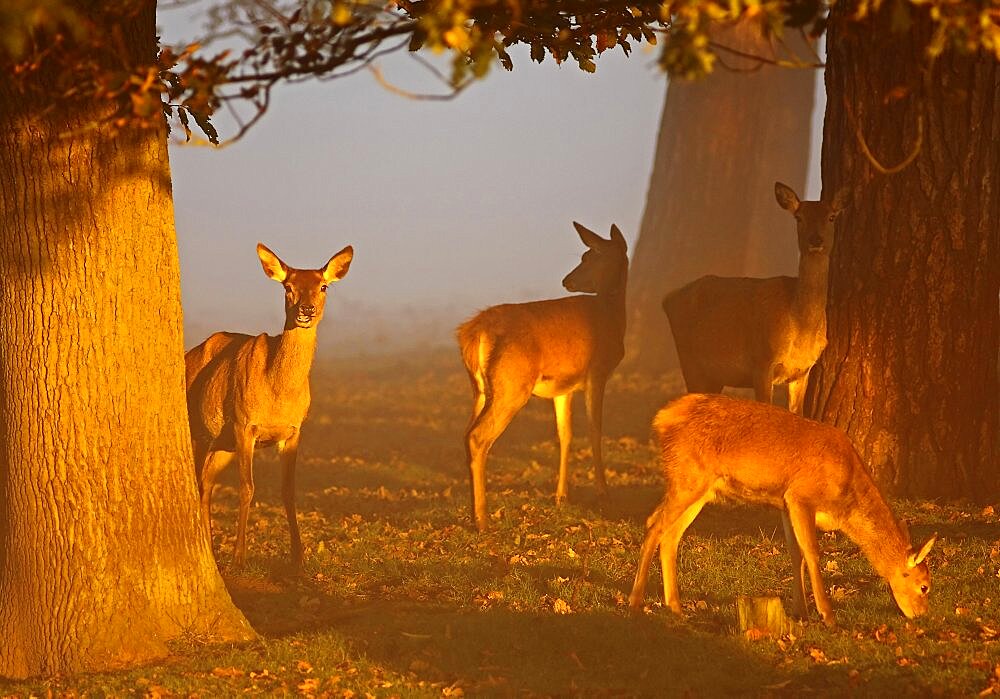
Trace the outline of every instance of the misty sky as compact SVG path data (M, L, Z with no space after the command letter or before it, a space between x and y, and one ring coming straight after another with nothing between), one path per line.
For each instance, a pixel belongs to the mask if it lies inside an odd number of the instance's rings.
M616 52L599 58L597 74L587 75L573 65L533 64L523 52L514 52L515 70L510 74L496 66L488 78L449 102L412 101L386 91L367 72L329 83L310 82L278 89L269 114L240 142L221 150L173 145L171 155L188 347L221 329L255 333L280 331L283 301L281 287L263 275L253 248L261 240L292 266L318 267L348 242L355 247L355 260L345 281L335 285L321 336L348 351L372 351L413 338L421 342L450 341L447 327L488 304L564 295L559 282L576 263L583 249L570 224L575 219L605 235L614 221L633 245L645 201L666 81L654 66L654 53L638 50L629 59ZM404 54L381 62L386 77L403 88L436 89L423 70ZM195 37L197 24L166 12L159 19L165 42ZM818 183L811 182L807 196L818 194Z

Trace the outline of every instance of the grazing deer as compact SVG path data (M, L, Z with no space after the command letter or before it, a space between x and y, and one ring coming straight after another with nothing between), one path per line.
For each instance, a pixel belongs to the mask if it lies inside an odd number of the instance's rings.
M573 393L582 389L585 393L596 485L601 494L607 491L601 447L603 399L607 380L624 355L625 299L628 264L626 241L617 226L612 225L609 240L574 222L578 235L587 248L579 264L561 282L568 291L589 294L526 303L497 305L481 312L458 328L457 337L473 389L474 407L465 437L470 473L474 521L480 531L487 529L485 461L492 445L532 395L553 399L560 447L560 462L555 501L560 505L568 495L567 468L571 435L571 402Z
M680 613L676 566L679 539L706 503L719 495L778 507L788 511L794 535L804 555L817 607L826 625L834 625L834 613L822 582L815 527L841 530L860 547L878 573L888 581L898 607L908 619L927 612L930 575L925 560L936 538L936 534L915 553L905 527L896 519L850 441L842 431L767 404L718 395L688 394L666 405L653 421L667 492L648 520L637 572L629 600L631 613L641 612L652 554L659 545L666 607Z
M290 268L263 244L257 244L257 253L266 275L285 286L285 322L283 332L277 336L217 332L185 355L189 418L195 462L201 493L201 516L211 537L211 503L213 486L218 475L236 455L240 482L235 565L241 568L246 558L246 526L254 489L252 462L255 447L277 445L282 469L282 494L290 532L292 566L297 570L302 566L302 546L296 516L294 492L294 472L301 426L310 405L309 375L316 347L316 330L322 319L328 285L345 277L354 254L351 246L346 246L317 271Z
M800 256L798 277L744 278L702 277L666 295L662 303L670 324L688 392L719 393L725 386L754 389L756 400L771 404L774 384L787 384L789 410L800 415L809 373L827 344L826 317L829 259L833 244L835 219L845 206L846 190L841 190L832 201L801 201L789 186L775 182L775 196L779 205L795 215ZM806 615L801 555L796 549L788 518L783 513L782 520L794 571L793 604L796 615Z

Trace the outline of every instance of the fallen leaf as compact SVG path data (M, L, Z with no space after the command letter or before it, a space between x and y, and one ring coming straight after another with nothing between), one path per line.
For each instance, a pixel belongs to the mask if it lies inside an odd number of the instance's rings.
M568 603L561 599L562 598L557 598L553 604L553 611L557 614L568 614L572 611Z
M313 677L314 678L307 678L297 685L299 692L306 695L314 695L319 689L321 679Z

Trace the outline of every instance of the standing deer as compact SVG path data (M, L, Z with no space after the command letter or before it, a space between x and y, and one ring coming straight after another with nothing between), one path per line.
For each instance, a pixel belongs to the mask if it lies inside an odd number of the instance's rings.
M285 322L283 332L277 336L217 332L185 355L189 419L201 496L201 516L211 537L211 494L217 477L236 455L239 471L239 510L234 564L241 568L246 558L246 526L254 489L252 462L255 447L275 444L278 449L282 472L282 495L289 526L292 568L301 569L302 547L295 509L294 472L301 426L310 405L309 375L316 347L316 330L322 319L328 285L346 276L353 256L352 246L346 246L317 271L290 268L263 244L257 244L257 253L266 275L285 286Z
M571 402L573 393L582 389L585 394L596 485L601 495L607 491L601 447L603 398L607 380L624 355L625 299L628 264L626 241L617 226L612 225L609 240L574 222L578 235L587 248L579 264L561 282L568 291L589 294L527 303L497 305L481 312L458 328L457 337L472 386L474 399L473 413L465 435L475 524L480 531L487 529L485 462L492 445L532 395L553 399L560 447L560 460L556 499L558 505L568 497L567 470L571 432Z
M841 190L832 201L801 201L789 186L775 182L775 196L779 205L795 216L800 257L798 277L744 278L702 277L666 295L662 306L668 317L688 392L719 393L725 386L754 389L756 400L771 404L774 384L787 384L789 410L800 415L809 373L827 344L826 315L829 261L834 239L834 221L845 206L846 190ZM806 614L801 555L795 545L788 518L783 512L782 521L794 572L793 609L800 617Z
M817 608L827 626L836 622L821 576L815 527L841 530L858 545L880 575L888 581L898 607L908 619L927 612L930 575L924 560L935 542L936 534L914 553L906 528L896 519L847 436L837 428L797 416L789 411L759 402L740 400L720 395L688 394L666 405L653 421L667 492L648 520L637 572L629 600L631 613L641 612L652 554L659 545L666 607L680 613L676 566L679 539L706 503L720 495L781 508L789 513L792 530L805 558Z

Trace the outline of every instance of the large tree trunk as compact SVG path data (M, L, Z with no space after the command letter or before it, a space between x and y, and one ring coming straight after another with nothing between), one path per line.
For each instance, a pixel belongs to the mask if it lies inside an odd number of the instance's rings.
M793 219L774 200L774 180L781 180L803 195L809 159L810 125L814 98L815 72L762 65L723 53L719 55L729 68L719 67L706 79L693 82L672 81L667 89L646 206L631 268L626 364L647 371L657 372L676 365L676 353L661 303L665 293L707 273L729 276L769 276L796 273L797 251ZM753 20L715 31L716 42L749 54L770 57L772 48L761 37ZM792 31L786 40L803 59L811 55L811 49Z
M932 32L926 12L911 9L913 28L893 33L889 8L862 24L847 20L848 7L836 4L831 16L826 77L828 100L824 137L823 170L825 187L853 186L853 202L838 221L838 241L833 251L828 316L829 344L812 377L810 413L846 430L884 486L894 493L914 496L991 498L1000 491L998 399L998 293L1000 286L1000 69L992 56L944 54L927 69L923 50ZM879 174L859 146L855 118L872 153L886 168L902 163L922 140L916 160L896 174Z
M165 642L186 632L222 639L248 639L255 634L233 605L218 573L199 514L186 412L179 279L165 128L117 132L86 128L108 110L79 103L44 112L45 100L19 94L6 75L0 76L0 417L0 676L19 677L115 667L166 654ZM123 36L137 56L150 61L155 53L154 5L152 1L141 16L125 23Z

